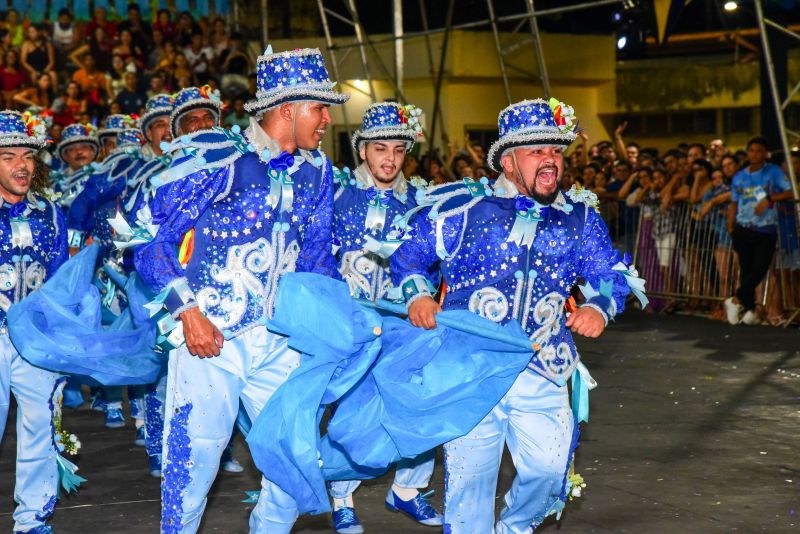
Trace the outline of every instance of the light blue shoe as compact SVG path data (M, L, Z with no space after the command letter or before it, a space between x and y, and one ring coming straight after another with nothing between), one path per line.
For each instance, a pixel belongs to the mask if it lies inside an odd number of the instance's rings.
M437 511L425 499L433 493L433 490L425 494L418 493L414 499L407 501L400 499L390 487L386 500L386 508L393 512L401 512L408 516L415 521L426 526L442 526L443 522L443 516Z
M134 442L134 445L141 447L144 447L146 443L145 440L145 429L144 425L137 428Z
M333 511L333 520L335 531L340 534L362 534L364 530L356 516L354 508L350 507L343 507Z
M105 426L112 429L121 428L125 426L125 419L121 407L117 407L107 406L105 414Z
M220 464L223 471L230 473L240 473L244 471L243 467L233 456L233 447L230 443L224 450L221 456Z

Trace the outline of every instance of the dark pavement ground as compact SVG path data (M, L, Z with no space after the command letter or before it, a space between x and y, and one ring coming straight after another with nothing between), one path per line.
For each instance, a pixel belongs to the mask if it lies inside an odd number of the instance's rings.
M648 315L632 311L614 323L601 340L579 343L584 360L600 386L591 393L591 422L584 430L576 464L588 485L582 497L568 504L560 523L549 521L540 531L555 533L614 532L692 533L697 532L800 532L800 335L796 329L732 326L693 317ZM133 429L109 430L102 426L102 416L85 408L65 411L65 427L81 438L80 473L90 480L79 493L61 500L52 523L59 534L92 532L151 533L158 532L159 484L147 474L145 452L132 445ZM258 477L243 442L237 440L236 455L247 468L243 475L221 474L213 488L202 532L245 533L250 506L242 503L245 491L259 488ZM357 510L367 532L391 534L436 532L386 511L381 504L390 480L389 476L364 484L356 494ZM10 532L12 524L15 441L12 410L0 454L0 532ZM302 517L294 531L305 534L332 532L327 516ZM444 475L439 461L431 485L437 490L432 500L441 507ZM501 497L513 476L513 465L505 459L498 493Z

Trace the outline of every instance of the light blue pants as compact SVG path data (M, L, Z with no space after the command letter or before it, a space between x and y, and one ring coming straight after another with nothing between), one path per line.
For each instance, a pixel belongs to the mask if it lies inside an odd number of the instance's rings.
M419 489L427 487L434 469L435 451L433 450L410 460L403 460L397 463L394 482L399 487L411 489ZM330 495L334 498L339 499L343 499L352 494L359 486L362 481L356 480L350 481L332 481L330 484Z
M54 396L61 393L65 380L59 380L60 375L31 365L18 354L6 333L0 335L0 443L4 432L10 404L10 394L14 394L17 404L17 420L16 424L17 446L16 475L14 498L18 504L13 514L14 531L26 531L45 524L52 514L58 496L59 478L57 463L57 451L54 444L52 422L53 418L52 403Z
M259 326L233 339L225 341L220 356L208 359L193 357L184 346L172 352L169 359L166 401L166 419L163 448L162 517L161 528L163 533L193 533L198 530L207 500L207 493L217 474L221 455L229 441L238 412L240 399L251 420L255 420L273 393L299 365L301 355L287 346L287 338L268 332L265 327ZM274 484L262 477L262 486L258 503L250 517L250 533L288 534L298 515L295 501Z
M574 422L568 400L567 388L558 386L530 370L521 373L509 391L486 417L468 434L444 445L445 459L445 531L454 534L486 534L529 533L558 505L564 486L575 438L573 438ZM508 446L517 472L510 489L504 498L505 504L498 522L494 525L495 496L499 469L504 445Z

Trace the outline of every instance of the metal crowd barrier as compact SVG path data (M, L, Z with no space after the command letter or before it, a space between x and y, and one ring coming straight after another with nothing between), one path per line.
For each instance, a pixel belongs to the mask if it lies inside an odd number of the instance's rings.
M630 253L640 274L647 282L648 293L656 308L663 307L669 301L721 301L734 294L738 284L738 262L727 228L727 207L712 211L702 219L697 216L698 205L684 202L671 205L666 212L655 206L627 206L622 202L608 200L601 202L600 212L606 222L613 241L620 250ZM780 205L779 239L771 270L759 289L758 300L764 306L767 316L784 316L783 327L800 318L800 247L797 240L800 230L792 202Z
M777 283L771 284L777 289L773 292L767 291L767 306L780 306L786 316L786 320L783 325L785 327L800 318L800 221L797 217L796 204L799 201L781 203L778 207L779 221L779 230L778 249L770 276L771 278L775 278Z

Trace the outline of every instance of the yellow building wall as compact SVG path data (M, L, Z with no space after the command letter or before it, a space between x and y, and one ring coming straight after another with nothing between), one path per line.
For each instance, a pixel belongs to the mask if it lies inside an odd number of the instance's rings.
M496 128L498 113L508 105L492 35L488 32L456 32L451 33L442 88L441 107L448 139L461 145L467 128ZM553 96L574 107L581 125L596 139L609 137L600 118L598 88L613 80L615 64L614 43L610 36L542 35L542 41ZM352 96L344 108L337 106L331 108L334 132L344 131L345 113L352 130L359 122L371 99L357 48L345 55L344 49L336 52L343 59L339 66L339 90ZM423 109L422 125L427 130L432 119L435 95L424 39L416 38L404 41L405 68L404 93L407 101ZM543 96L534 49L531 44L525 44L506 57L513 101ZM375 51L367 48L368 63L378 101L395 97L395 90L379 65L381 61L391 73L394 69L394 44L389 42L375 44ZM317 47L323 50L332 78L334 73L323 39L311 38L272 42L275 51L305 47ZM323 142L322 149L335 157L348 147L339 146L337 135L327 135ZM430 37L434 62L437 69L443 36L439 34ZM525 39L525 33L515 35L501 34L501 41L504 46ZM437 124L437 145L442 146L440 129ZM339 39L336 44L350 44L353 39ZM372 35L371 39L377 41L386 36Z

